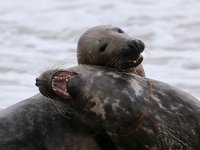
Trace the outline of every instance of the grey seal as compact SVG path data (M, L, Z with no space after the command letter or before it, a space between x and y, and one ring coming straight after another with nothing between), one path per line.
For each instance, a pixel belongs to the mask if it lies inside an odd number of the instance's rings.
M131 73L118 72L114 69L97 66L80 65L66 70L51 70L44 73L37 79L37 84L42 94L55 98L64 102L82 114L87 113L94 115L99 122L106 131L112 141L117 148L126 150L131 149L165 149L188 150L199 149L200 145L200 102L189 94L186 93L172 86L162 82L138 76Z

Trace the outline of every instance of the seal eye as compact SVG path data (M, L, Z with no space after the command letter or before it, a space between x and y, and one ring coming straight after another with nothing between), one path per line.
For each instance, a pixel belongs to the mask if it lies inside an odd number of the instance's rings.
M103 43L99 48L99 52L104 52L107 46L107 43Z
M117 27L117 32L120 33L124 33L124 31L122 29L118 28Z
M121 29L117 27L113 28L112 30L117 32L119 33L123 33L125 32Z

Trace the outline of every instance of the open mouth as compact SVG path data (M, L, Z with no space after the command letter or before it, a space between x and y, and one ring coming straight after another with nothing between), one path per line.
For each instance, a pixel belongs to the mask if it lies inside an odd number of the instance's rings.
M54 73L52 77L52 88L55 94L58 95L58 96L63 98L66 99L70 97L70 94L68 92L67 86L70 79L71 79L75 76L79 74L78 73L66 71L59 71L55 73Z
M142 63L143 59L143 57L141 54L137 59L133 60L131 60L124 62L120 64L120 69L124 69L125 70L130 68L135 67Z

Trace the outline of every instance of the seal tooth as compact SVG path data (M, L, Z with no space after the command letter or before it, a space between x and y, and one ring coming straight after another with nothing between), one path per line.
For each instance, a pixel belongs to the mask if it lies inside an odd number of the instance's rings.
M74 76L68 76L67 79L69 80Z
M59 89L58 90L59 92L64 93L63 90Z

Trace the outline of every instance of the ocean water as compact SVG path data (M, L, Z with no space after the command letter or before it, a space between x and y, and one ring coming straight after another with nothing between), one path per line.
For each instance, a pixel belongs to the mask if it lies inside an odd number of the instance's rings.
M7 1L0 0L0 87L0 108L4 108L31 96L39 92L35 85L35 79L40 73L49 68L54 68L63 65L66 67L77 65L76 58L76 45L81 34L90 27L101 24L108 24L120 27L125 31L134 37L143 40L146 45L146 49L143 55L145 59L143 63L148 77L168 83L177 87L187 92L200 99L200 12L200 0L190 0L189 2L185 0L122 0L108 0L104 1L92 0L75 0L71 1L67 0L5 0Z

